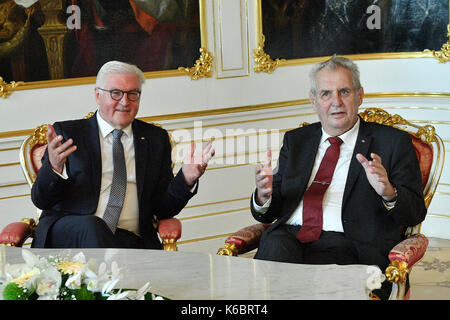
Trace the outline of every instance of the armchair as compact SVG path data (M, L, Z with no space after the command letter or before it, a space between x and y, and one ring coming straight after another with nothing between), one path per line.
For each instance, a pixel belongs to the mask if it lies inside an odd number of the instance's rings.
M437 134L434 127L430 125L419 126L407 121L398 115L392 115L380 108L369 108L359 114L363 120L370 122L375 122L386 125L395 127L409 133L411 137L419 162L422 175L422 182L424 193L425 206L428 208L434 195L436 189L443 169L444 161L444 145L442 140ZM386 279L394 284L393 288L397 291L396 299L409 299L410 290L406 288L407 278L412 268L425 254L428 244L428 239L420 233L421 224L403 229L404 240L398 244L390 251L389 256L390 264L385 271ZM225 240L225 246L216 253L220 255L236 256L245 254L258 247L259 241L262 234L269 225L260 223L242 228L234 233Z
M35 129L34 133L24 140L20 148L20 164L23 172L28 184L31 188L37 176L37 173L42 165L41 160L47 146L47 125L41 125ZM10 245L11 246L22 247L28 238L32 238L39 220L40 210L37 210L36 218L25 218L20 221L13 222L4 227L0 234L0 244ZM163 249L169 251L177 251L177 241L181 236L181 232L182 228L180 220L173 218L158 221L154 216L154 225L158 228L158 232L163 244ZM85 118L91 117L94 113L90 112ZM174 141L171 140L172 146Z

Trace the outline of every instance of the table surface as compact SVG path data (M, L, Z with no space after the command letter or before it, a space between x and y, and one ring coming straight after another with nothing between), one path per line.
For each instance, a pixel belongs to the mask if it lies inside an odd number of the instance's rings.
M99 262L105 261L109 269L112 261L116 261L120 267L126 269L126 276L119 282L118 287L127 288L139 288L149 281L153 293L177 300L279 300L306 299L355 300L368 299L368 294L366 288L367 279L371 276L367 265L307 265L275 262L236 257L220 256L212 254L180 251L176 252L140 249L72 249L68 250L54 249L27 249L37 255L45 257L68 252L72 257L79 252L83 252L87 260L94 258ZM6 247L6 264L24 263L21 248Z

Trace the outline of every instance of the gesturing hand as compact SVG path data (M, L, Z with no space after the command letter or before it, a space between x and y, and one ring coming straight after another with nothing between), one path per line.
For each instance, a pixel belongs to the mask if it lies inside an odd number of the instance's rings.
M266 163L257 165L255 172L255 180L257 192L255 199L256 203L261 206L270 199L272 194L273 172L271 164L271 159L272 157L271 150L267 151Z
M47 147L48 151L49 159L51 166L54 170L61 174L63 171L66 160L69 155L76 151L77 147L76 145L72 145L74 141L70 138L62 144L61 142L63 138L61 134L57 136L55 130L52 125L48 124L47 127L47 135L46 135L48 143Z
M366 173L368 180L370 184L379 195L386 201L388 201L394 198L396 194L394 188L388 178L387 173L383 165L380 157L376 153L371 153L372 161L370 161L361 154L360 153L356 155L356 157L363 167Z
M202 176L205 171L209 161L214 155L215 151L212 146L212 142L208 143L201 153L194 155L195 151L195 144L192 140L191 145L191 151L185 158L182 165L182 171L186 182L188 186L193 186L198 179Z

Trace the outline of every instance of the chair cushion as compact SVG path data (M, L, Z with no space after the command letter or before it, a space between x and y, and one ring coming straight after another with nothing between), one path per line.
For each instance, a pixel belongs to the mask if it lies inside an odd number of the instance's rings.
M229 243L230 244L234 243L238 249L239 254L245 253L250 251L258 247L260 238L261 238L262 234L271 224L267 224L260 223L245 227L239 230L226 239L225 243Z
M162 239L173 239L177 240L181 237L182 227L181 223L178 219L174 218L172 218L168 219L160 220L159 223L158 231L161 238Z
M33 230L30 224L23 222L14 222L9 224L4 228L0 234L0 244L10 244L17 247L21 247L27 238L32 236Z
M406 262L408 265L408 270L423 257L427 248L429 240L425 236L419 235L413 235L396 245L390 252L388 257L391 262L395 260L402 262Z
M431 146L424 142L419 138L415 137L411 135L412 141L419 163L422 175L422 184L424 189L428 181L433 161L433 150Z

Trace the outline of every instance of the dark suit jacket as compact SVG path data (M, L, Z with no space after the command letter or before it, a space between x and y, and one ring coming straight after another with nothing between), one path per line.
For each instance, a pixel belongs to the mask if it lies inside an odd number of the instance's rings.
M33 243L33 247L44 247L48 231L54 222L65 215L90 215L96 212L99 199L101 183L101 160L99 132L96 116L87 119L58 122L54 124L56 133L63 135L63 141L72 138L78 149L68 157L66 163L66 168L69 179L65 180L53 172L50 165L47 151L43 157L42 166L38 173L37 178L32 188L31 196L34 204L43 211L38 225ZM191 193L185 182L181 169L175 177L172 172L171 147L168 135L165 130L153 125L135 119L132 124L135 152L137 194L139 205L139 230L144 242L144 247L162 246L153 225L153 214L159 219L169 218L179 213L196 191Z
M401 227L415 225L424 220L426 213L420 171L416 155L409 134L394 128L374 123L365 122L361 119L358 136L350 165L343 198L341 219L346 237L352 240L357 249L361 263L378 265L384 270L388 263L388 254L391 248L402 240ZM287 221L299 204L307 188L322 133L320 123L315 123L310 125L292 130L285 134L282 148L280 152L278 170L274 176L272 200L269 210L264 214L257 213L251 204L253 217L260 222L270 223L278 219L266 232L269 232ZM370 185L364 170L356 158L356 154L360 153L369 159L372 152L378 154L381 158L391 183L397 188L398 196L395 207L389 211L385 207L381 198Z

